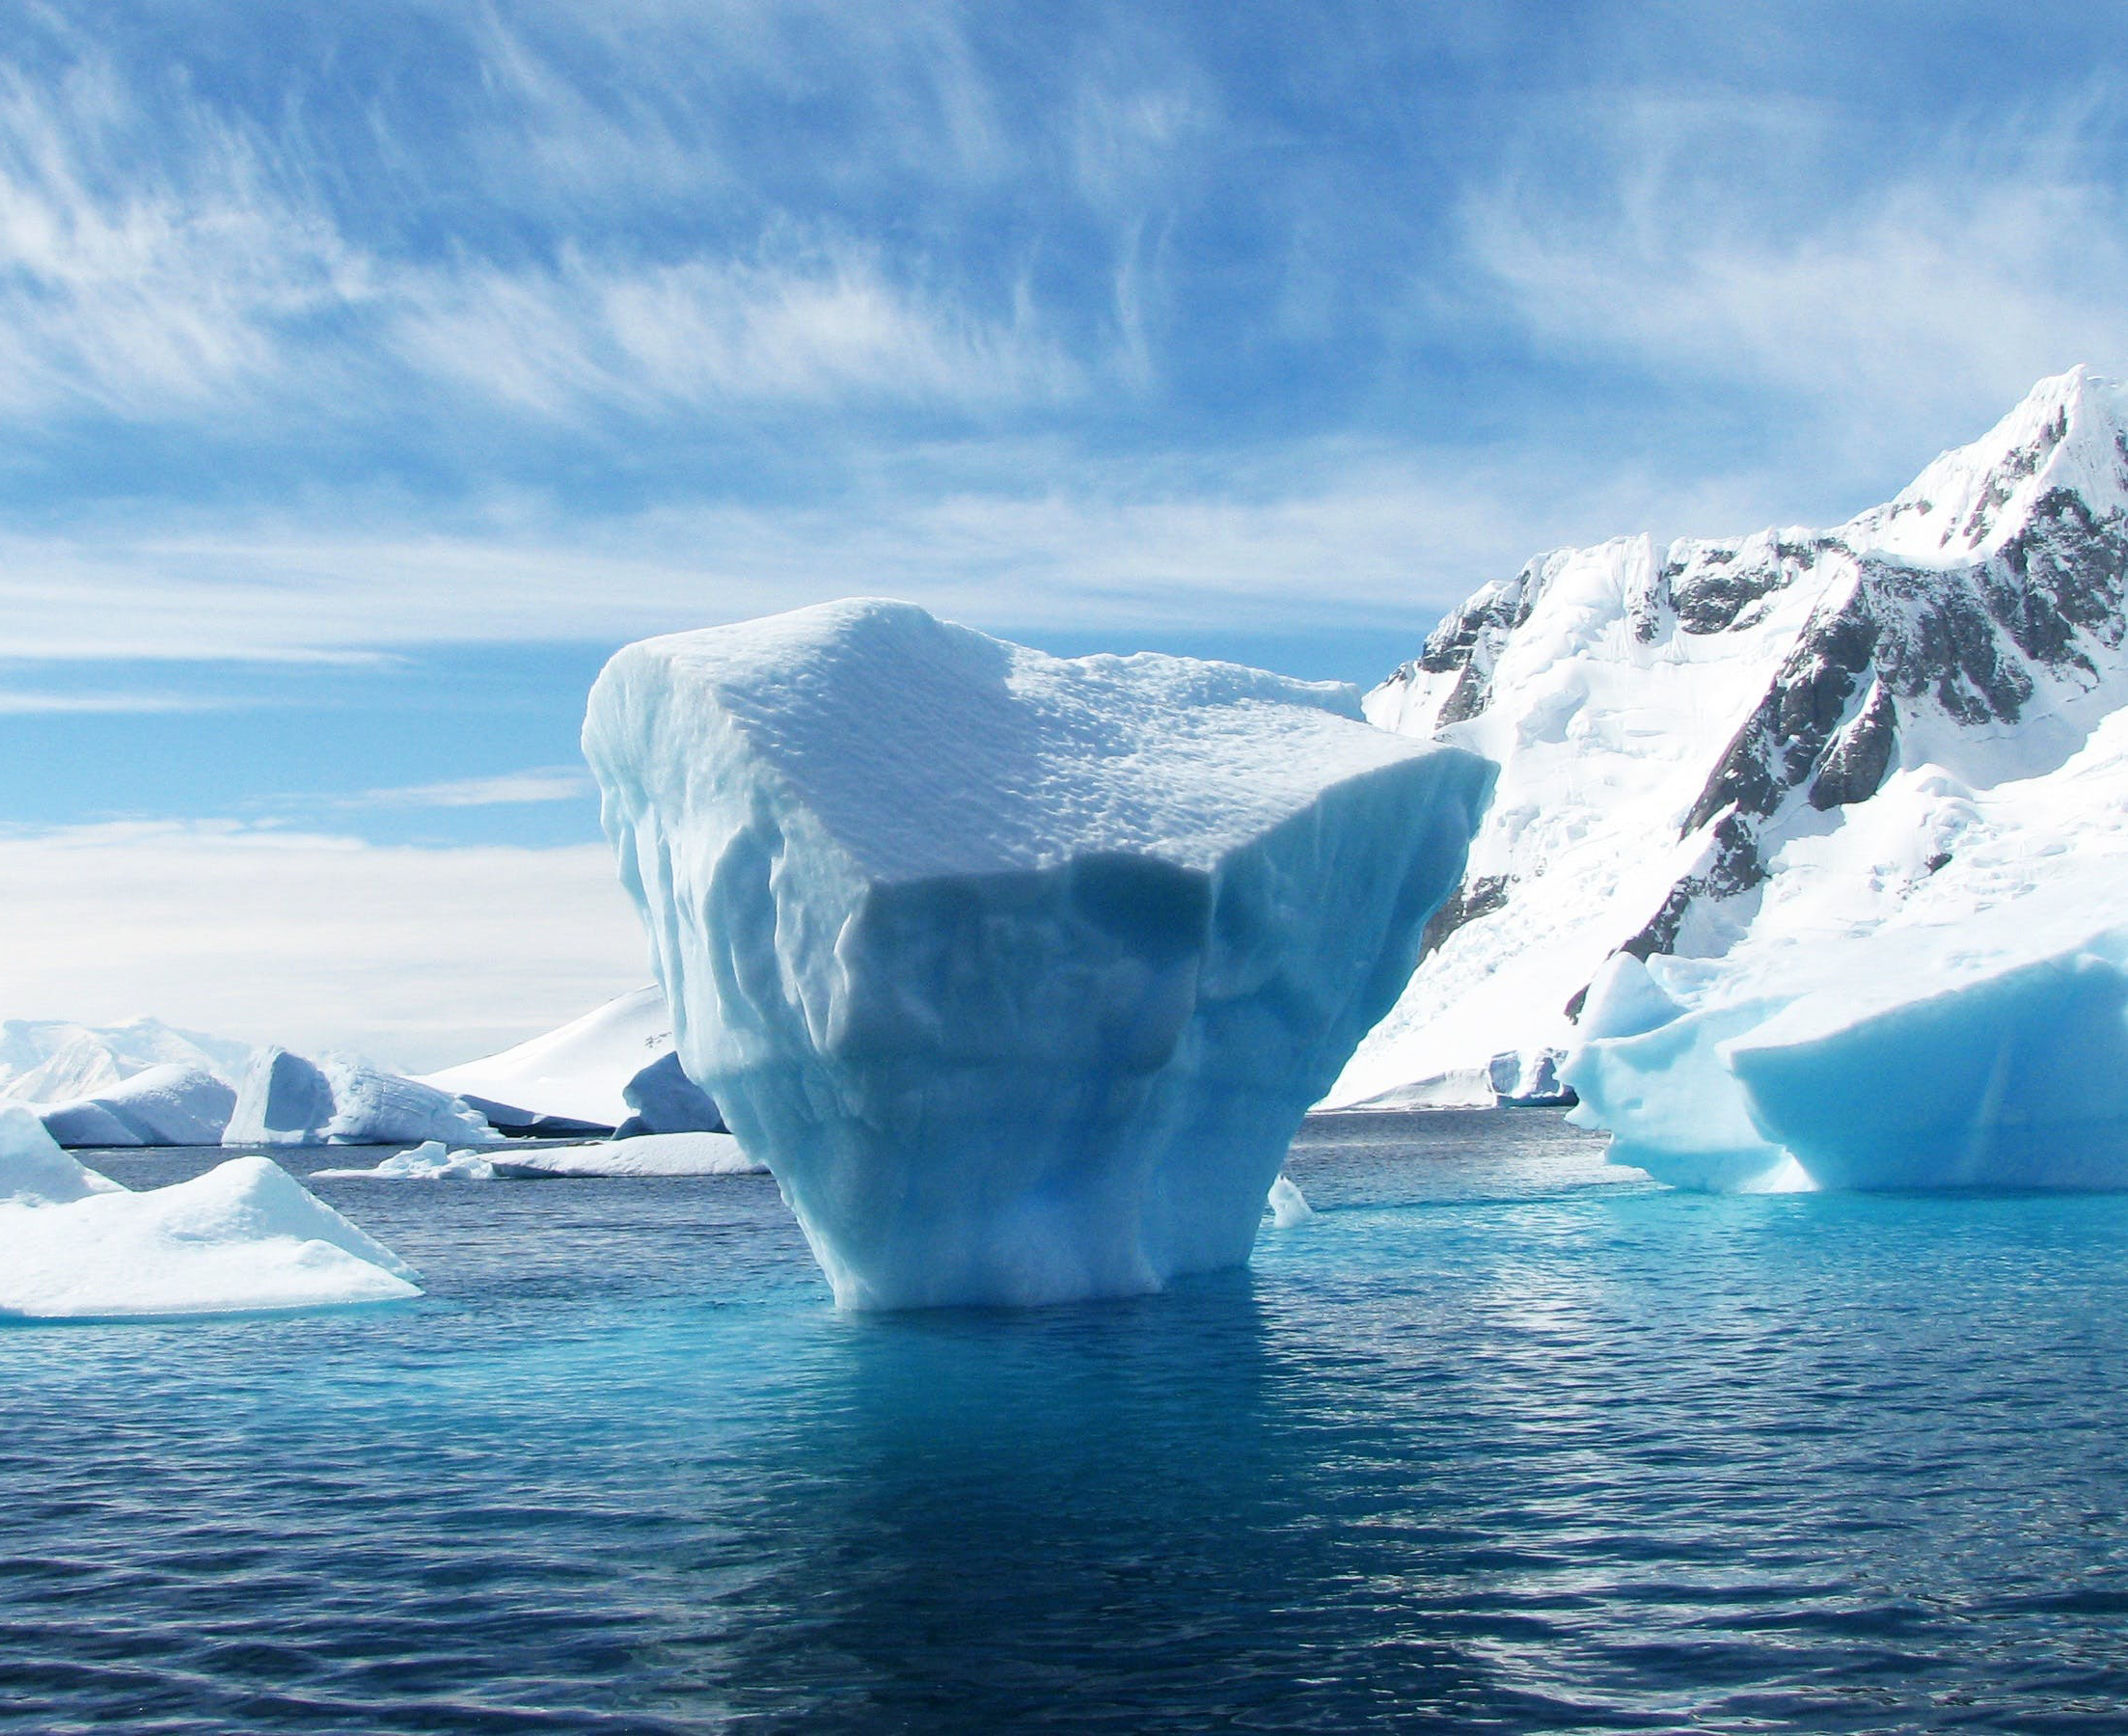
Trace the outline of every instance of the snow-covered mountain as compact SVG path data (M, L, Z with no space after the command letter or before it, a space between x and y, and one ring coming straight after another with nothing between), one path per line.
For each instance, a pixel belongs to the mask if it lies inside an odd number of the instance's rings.
M1934 461L1897 499L1829 531L1791 529L1657 547L1646 536L1547 555L1472 596L1366 704L1377 724L1474 748L1500 762L1503 773L1461 887L1431 924L1423 961L1399 1004L1357 1052L1327 1101L1476 1102L1541 1084L1545 1053L1570 1045L1583 990L1612 952L1712 958L1814 934L1863 934L1955 883L1983 904L2043 880L2092 844L2069 845L2057 824L2065 790L2103 806L2128 797L2117 752L2084 751L2104 719L2128 701L2128 390L2079 369L2044 381L1989 434ZM1988 865L1960 859L1984 831Z
M530 1113L569 1118L589 1126L614 1127L633 1113L624 1092L635 1076L674 1049L673 1020L662 990L653 983L625 994L559 1028L503 1051L423 1075L421 1081L493 1108L501 1105Z
M57 1102L87 1099L109 1091L149 1069L173 1065L210 1073L232 1083L244 1072L252 1052L248 1044L169 1026L146 1017L120 1026L93 1027L66 1020L0 1020L0 1099Z

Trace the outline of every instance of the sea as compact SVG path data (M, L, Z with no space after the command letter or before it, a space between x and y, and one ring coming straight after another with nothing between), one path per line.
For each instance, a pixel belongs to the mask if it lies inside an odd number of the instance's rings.
M0 1728L12 1732L1020 1731L2128 1730L2128 1195L1700 1196L1656 1188L1546 1110L1311 1119L1289 1165L1315 1215L1263 1234L1252 1267L1136 1300L1032 1311L838 1314L769 1178L510 1182L317 1181L316 1191L423 1271L420 1301L311 1315L0 1329ZM90 1156L129 1186L184 1179L225 1153L182 1151ZM368 1159L344 1151L276 1153L298 1172Z

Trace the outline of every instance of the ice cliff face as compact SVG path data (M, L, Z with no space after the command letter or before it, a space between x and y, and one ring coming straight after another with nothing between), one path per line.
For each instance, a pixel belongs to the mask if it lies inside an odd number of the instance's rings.
M584 739L624 880L644 914L686 1072L712 1095L746 1149L773 1168L840 1301L858 1307L1043 1301L1151 1289L1173 1276L1245 1261L1292 1132L1409 976L1423 922L1456 882L1491 776L1482 760L1365 728L1351 690L1167 657L1056 659L947 624L905 604L851 602L642 643L616 655L593 688Z
M1480 590L1366 704L1371 719L1400 733L1469 746L1502 764L1499 787L1461 884L1429 927L1423 960L1405 994L1349 1066L1329 1100L1491 1101L1500 1077L1534 1078L1546 1052L1571 1045L1582 994L1612 953L1707 960L1792 936L1857 936L1892 919L1957 857L1958 805L1992 791L1998 825L2024 807L2017 793L2064 767L2128 695L2123 581L2128 575L2128 394L2081 369L2044 382L1988 435L1933 462L1898 498L1838 528L1655 546L1645 537L1540 556L1514 579ZM2055 854L2039 822L2023 846L2041 862Z

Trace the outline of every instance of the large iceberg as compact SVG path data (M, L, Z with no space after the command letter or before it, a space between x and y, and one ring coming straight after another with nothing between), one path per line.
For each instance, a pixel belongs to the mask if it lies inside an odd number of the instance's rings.
M310 1194L283 1169L263 1157L232 1158L192 1180L144 1192L131 1192L66 1155L22 1104L0 1104L0 1319L102 1318L303 1308L402 1299L421 1293L404 1262Z
M1352 689L1163 656L1051 658L884 601L852 601L633 645L612 660L592 691L584 738L624 882L644 915L686 1072L713 1096L742 1145L773 1169L841 1304L859 1307L1041 1301L1151 1290L1172 1276L1244 1262L1297 1122L1409 977L1425 919L1457 882L1493 775L1487 761L1366 727Z
M470 1145L501 1138L479 1113L450 1093L336 1055L314 1061L275 1046L258 1051L243 1078L222 1140L225 1145L378 1144L433 1140Z
M1819 939L1812 949L1760 947L1721 962L1618 956L1597 978L1583 1017L1591 1039L1569 1058L1564 1072L1582 1098L1573 1119L1613 1133L1612 1158L1680 1185L1715 1189L2128 1186L2128 924L2119 919L2120 863L2101 860L1992 909Z

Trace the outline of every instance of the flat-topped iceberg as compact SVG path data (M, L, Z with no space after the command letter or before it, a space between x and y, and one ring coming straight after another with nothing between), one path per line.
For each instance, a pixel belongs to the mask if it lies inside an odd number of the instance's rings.
M420 1294L410 1268L264 1157L233 1157L192 1180L143 1192L131 1192L65 1154L25 1105L0 1104L0 1319L106 1318L311 1308L400 1299Z
M594 1143L537 1143L519 1141L500 1150L494 1146L452 1152L436 1140L388 1157L369 1168L322 1169L313 1172L313 1180L510 1180L563 1179L679 1179L763 1173L763 1166L748 1156L730 1134L698 1131L605 1139Z
M623 880L644 916L686 1073L713 1097L741 1144L775 1172L841 1303L860 1307L1043 1301L1150 1290L1173 1276L1244 1262L1297 1122L1408 979L1427 916L1457 882L1492 778L1488 761L1368 728L1352 689L1159 655L1061 660L948 624L906 604L857 600L638 644L616 655L593 688L584 738Z

